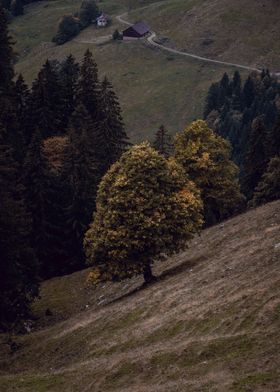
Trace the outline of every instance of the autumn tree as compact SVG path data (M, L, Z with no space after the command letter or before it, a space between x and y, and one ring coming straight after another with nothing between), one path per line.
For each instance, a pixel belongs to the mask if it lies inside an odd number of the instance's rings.
M201 214L202 204L197 190L193 183L187 180L182 167L176 163L174 159L168 161L147 143L143 143L130 149L114 164L103 178L98 191L96 209L93 221L85 236L84 245L88 263L94 266L90 277L93 281L128 278L138 274L143 274L146 284L154 280L151 268L154 261L175 253L185 248L187 242L200 228L202 224L202 218Z
M186 175L194 182L201 191L201 195L204 205L204 214L206 225L210 225L228 217L240 208L240 206L243 201L238 182L238 168L230 159L231 148L228 142L213 132L207 125L207 123L198 119L175 137L175 156L178 162L184 167Z

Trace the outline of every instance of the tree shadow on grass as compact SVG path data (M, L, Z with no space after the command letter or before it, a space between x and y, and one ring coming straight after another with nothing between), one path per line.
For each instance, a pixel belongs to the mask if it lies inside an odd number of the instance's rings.
M158 276L157 276L155 281L149 284L144 283L130 291L106 303L106 306L112 304L117 303L127 298L131 298L140 292L160 283L171 277L179 275L182 273L191 269L198 264L208 259L206 256L200 255L202 256L195 257L187 260L179 264L165 270Z

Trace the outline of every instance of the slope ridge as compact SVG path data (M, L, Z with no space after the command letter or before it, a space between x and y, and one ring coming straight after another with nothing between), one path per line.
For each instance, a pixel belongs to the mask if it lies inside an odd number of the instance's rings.
M19 349L13 354L9 354L4 335L1 339L1 357L0 391L127 391L279 391L280 335L279 328L280 318L280 200L248 212L207 230L192 241L187 251L154 267L160 282L143 289L141 277L117 284L108 283L91 289L85 287L86 271L48 281L43 284L42 297L34 306L35 313L41 317L35 330L28 335L15 337ZM51 317L44 316L47 306L54 313Z

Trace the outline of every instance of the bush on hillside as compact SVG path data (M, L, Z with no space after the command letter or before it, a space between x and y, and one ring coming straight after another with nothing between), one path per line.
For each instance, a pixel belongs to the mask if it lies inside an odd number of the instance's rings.
M58 31L56 35L53 39L53 42L58 43L56 44L61 45L70 40L77 35L80 31L79 20L71 15L67 15L69 16L64 16L61 20L58 27Z
M123 279L139 274L143 274L146 283L153 281L151 266L154 260L173 254L186 247L186 243L200 228L202 224L202 204L198 191L192 182L187 180L183 169L174 159L170 160L166 159L146 143L142 143L123 154L119 161L112 166L102 180L99 187L94 220L85 236L84 245L88 263L93 265L94 269L89 279L95 281Z
M81 5L79 16L80 21L80 25L82 29L88 26L95 21L99 14L99 10L94 0L84 0Z
M122 40L122 35L117 28L113 33L112 35L112 39L115 40Z

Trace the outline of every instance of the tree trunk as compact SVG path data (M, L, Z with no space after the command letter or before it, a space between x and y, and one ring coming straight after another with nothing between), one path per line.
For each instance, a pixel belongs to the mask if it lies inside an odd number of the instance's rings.
M156 281L156 277L152 274L152 270L151 269L150 264L146 264L144 267L143 274L146 285L147 284L151 283Z

